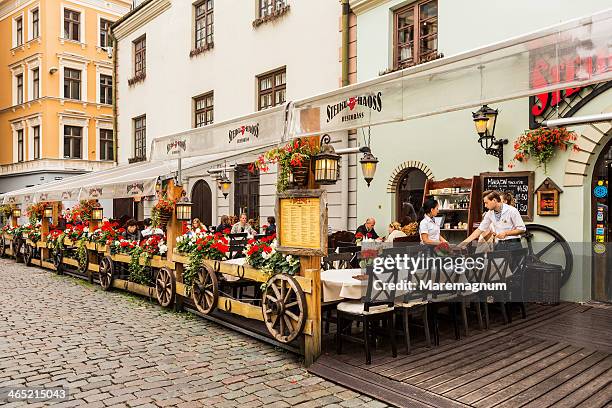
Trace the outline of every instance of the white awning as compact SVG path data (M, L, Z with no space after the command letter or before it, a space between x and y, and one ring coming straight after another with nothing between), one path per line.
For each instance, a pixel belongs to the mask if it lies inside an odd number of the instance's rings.
M457 55L437 60L295 102L289 127L290 138L347 130L392 122L402 121L494 103L612 80L612 8L599 13Z

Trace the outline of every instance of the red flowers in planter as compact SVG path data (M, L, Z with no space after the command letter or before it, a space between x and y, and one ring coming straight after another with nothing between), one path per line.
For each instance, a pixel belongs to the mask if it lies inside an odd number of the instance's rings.
M513 168L516 161L521 162L527 162L530 158L534 158L538 166L543 166L546 173L548 163L550 162L558 150L565 151L570 148L578 152L579 148L575 143L577 139L575 132L569 131L565 128L557 128L551 129L543 127L537 129L525 131L514 143L514 148L515 154L512 161L508 165L509 168Z

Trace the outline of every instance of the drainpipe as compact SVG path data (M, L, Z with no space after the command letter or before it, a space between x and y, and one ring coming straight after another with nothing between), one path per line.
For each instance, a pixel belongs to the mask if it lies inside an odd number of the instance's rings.
M112 52L113 64L113 75L112 83L113 87L112 89L113 93L112 98L113 106L112 110L113 114L113 148L114 160L117 165L118 161L118 119L117 96L118 87L117 76L117 54L118 42L115 37L111 33L111 38L113 46Z
M342 76L342 86L346 86L349 85L349 19L350 9L349 0L341 0L342 14L342 54L341 58Z
M342 49L341 58L342 80L342 86L349 86L349 19L350 9L349 0L341 0L342 14ZM341 210L344 220L343 230L349 231L349 155L341 155L340 177L341 183ZM346 144L343 143L344 147L350 147L349 135L348 130L345 134Z

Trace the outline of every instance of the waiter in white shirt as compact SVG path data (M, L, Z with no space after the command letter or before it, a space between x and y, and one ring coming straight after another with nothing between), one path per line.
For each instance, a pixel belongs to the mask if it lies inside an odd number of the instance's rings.
M520 237L526 231L526 227L518 210L513 206L503 203L500 195L498 191L487 192L483 199L485 206L488 210L485 214L482 221L476 230L459 245L464 247L474 240L478 239L480 235L492 229L496 242L495 248L499 250L512 250L521 248Z

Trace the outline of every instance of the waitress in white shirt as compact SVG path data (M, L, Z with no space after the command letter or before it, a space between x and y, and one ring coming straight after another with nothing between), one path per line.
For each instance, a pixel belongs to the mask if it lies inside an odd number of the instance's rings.
M495 249L502 250L521 249L520 236L526 231L526 227L518 210L513 206L503 203L500 194L496 191L492 191L485 195L483 199L485 206L488 210L485 214L482 221L477 229L467 238L460 245L465 246L492 228L496 242Z
M443 242L448 242L440 235L440 225L436 222L435 218L438 214L439 210L439 202L432 198L427 198L422 207L422 211L424 212L424 216L419 225L419 232L422 244L429 245L437 245Z

